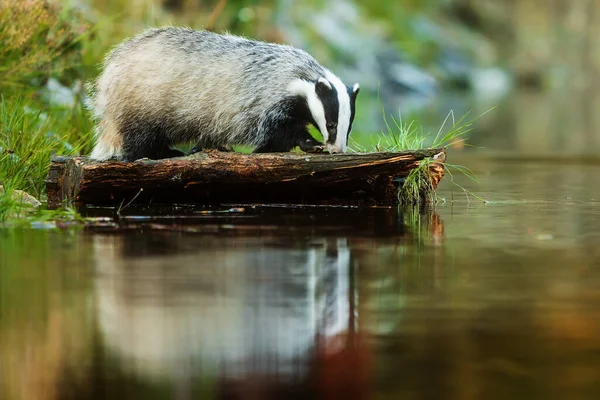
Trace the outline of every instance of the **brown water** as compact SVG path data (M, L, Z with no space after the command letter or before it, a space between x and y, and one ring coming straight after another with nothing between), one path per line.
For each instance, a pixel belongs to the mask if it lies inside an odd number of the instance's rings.
M450 161L470 166L481 180L480 185L459 181L488 202L466 201L464 194L446 179L438 194L447 200L433 211L395 210L304 210L248 209L243 212L207 215L179 209L188 218L144 218L144 210L131 210L118 232L108 228L84 231L0 230L0 399L277 399L290 398L357 399L531 399L596 399L600 392L600 158L579 159L576 153L594 153L589 147L559 158L560 145L530 155L509 140L491 150L450 151ZM588 129L572 135L594 135ZM503 118L516 119L511 112Z

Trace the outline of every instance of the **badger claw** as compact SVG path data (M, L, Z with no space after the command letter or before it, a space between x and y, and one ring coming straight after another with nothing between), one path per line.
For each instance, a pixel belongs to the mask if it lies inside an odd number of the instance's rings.
M321 153L325 151L325 146L321 145L316 145L302 150L308 153Z
M216 147L216 150L223 152L233 152L235 151L232 146L226 145L222 145L224 146L220 146ZM189 155L197 153L209 148L198 147L200 146L194 146L190 151Z
M226 145L221 145L223 146L218 146L217 149L218 150L222 152L233 152L235 151L233 147L234 146Z

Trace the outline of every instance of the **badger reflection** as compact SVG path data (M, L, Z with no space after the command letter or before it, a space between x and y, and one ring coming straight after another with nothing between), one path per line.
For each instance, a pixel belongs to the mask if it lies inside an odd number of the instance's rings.
M309 239L284 243L258 238L244 240L166 234L162 236L94 236L98 275L96 285L99 326L103 348L129 372L153 379L184 379L199 375L226 378L242 378L249 375L299 379L306 375L317 341L343 335L351 328L355 315L349 290L351 257L346 239Z

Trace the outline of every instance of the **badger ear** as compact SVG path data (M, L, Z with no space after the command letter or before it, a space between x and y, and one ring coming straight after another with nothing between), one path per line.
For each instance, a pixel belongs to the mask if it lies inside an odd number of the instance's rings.
M358 94L360 90L359 84L357 83L356 83L351 87L347 86L347 91L349 96L352 101L355 101Z
M333 88L332 87L329 81L322 77L320 77L317 81L315 85L315 89L318 94L323 94L331 90Z

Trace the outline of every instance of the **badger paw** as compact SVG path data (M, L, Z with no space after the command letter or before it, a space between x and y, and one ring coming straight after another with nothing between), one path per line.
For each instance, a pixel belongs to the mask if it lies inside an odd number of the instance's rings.
M234 152L233 146L229 145L224 145L222 146L218 146L217 149L218 150L222 152Z
M171 149L169 148L157 153L153 158L156 159L160 159L173 158L178 157L185 156L185 153L176 149Z
M316 145L309 148L303 149L301 149L305 152L310 153L321 153L325 152L326 149L324 145Z
M300 141L298 145L300 149L301 150L308 153L320 153L325 151L325 146L320 143L313 138L311 138L304 141Z
M232 146L226 145L222 145L224 146L219 146L215 149L222 152L234 152L234 150ZM189 153L189 155L201 152L204 150L208 150L210 148L203 148L198 146L194 146Z

